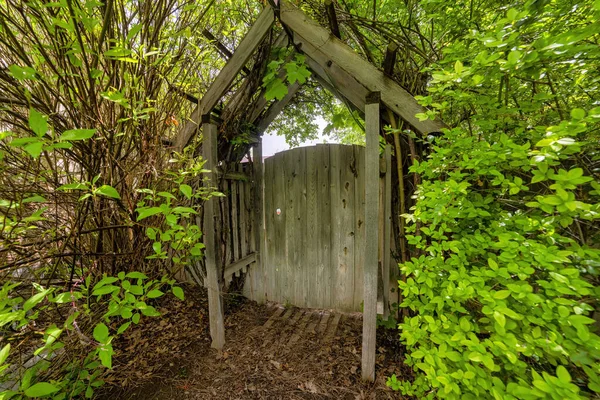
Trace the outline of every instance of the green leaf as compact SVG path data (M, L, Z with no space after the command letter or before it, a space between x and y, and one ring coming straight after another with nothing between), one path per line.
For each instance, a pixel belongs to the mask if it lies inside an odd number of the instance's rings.
M109 336L109 330L107 326L103 323L98 323L95 327L93 331L93 335L94 339L100 343L105 343L107 340Z
M35 159L39 157L43 149L44 143L43 141L39 141L27 145L22 148Z
M48 126L47 117L39 112L32 108L31 107L29 118L29 125L32 130L36 135L36 136L41 137L45 135L48 130Z
M571 381L571 377L569 373L564 366L560 365L557 368L556 372L558 377L560 381L566 384L570 383Z
M506 321L506 320L505 316L501 313L497 311L495 311L493 315L494 317L494 318L501 327L505 327Z
M173 286L172 289L172 293L178 298L183 301L184 299L184 292L182 288L181 287Z
M121 198L119 194L116 189L109 185L103 185L98 188L95 192L104 196L116 199L120 199Z
M455 72L459 75L463 72L464 66L463 68L463 63L460 61L456 61L454 67Z
M112 346L109 344L99 348L98 353L102 365L109 369L113 368L112 367L112 357L113 351Z
M508 62L512 64L517 64L520 59L522 54L520 51L516 50L510 52L507 58Z
M580 120L584 118L585 118L586 114L585 110L584 110L580 108L576 108L572 110L570 114L573 119Z
M117 331L117 335L121 335L131 324L131 321L130 321L123 324L119 327Z
M265 98L269 101L273 99L281 100L288 94L288 89L281 79L277 78L271 82L267 87L265 94Z
M147 208L139 208L136 210L138 213L137 221L144 219L157 214L162 213L162 209L158 207L151 207Z
M183 185L180 185L179 189L184 196L189 199L191 199L192 195L192 187L186 184L181 184Z
M163 292L157 289L155 289L147 293L147 297L152 299L153 298L157 298L163 296L164 294Z
M140 315L139 313L135 313L132 318L132 322L136 324L138 324L140 320Z
M512 293L508 290L502 290L494 293L493 297L496 299L500 299L501 300L507 298Z
M39 397L44 397L56 392L60 390L59 387L46 382L39 382L30 387L24 392L26 396L34 398Z
M48 293L50 291L46 290L45 290L41 292L34 295L27 300L23 305L23 310L26 312L33 308L34 307L43 300Z
M0 365L1 365L7 360L10 350L11 346L10 343L7 343L0 351Z
M148 277L144 274L143 273L134 271L134 272L127 273L126 277L128 278L137 279L147 279Z
M91 138L96 133L96 129L76 129L72 130L68 130L64 132L58 139L60 141L72 141L85 140Z
M120 290L121 289L117 286L111 285L106 285L94 290L92 294L93 296L97 296L109 294Z

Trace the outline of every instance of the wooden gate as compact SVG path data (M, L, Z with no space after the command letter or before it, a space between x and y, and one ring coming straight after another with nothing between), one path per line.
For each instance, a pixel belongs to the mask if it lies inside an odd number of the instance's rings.
M246 296L259 302L265 300L311 308L329 308L348 311L361 311L363 299L363 279L365 228L365 188L364 173L365 147L353 145L328 144L293 149L266 159L264 163L264 203L265 247L262 262L249 269L244 289ZM381 254L389 254L389 246L384 250L384 231L380 236L382 240ZM380 226L382 231L384 218L382 214Z

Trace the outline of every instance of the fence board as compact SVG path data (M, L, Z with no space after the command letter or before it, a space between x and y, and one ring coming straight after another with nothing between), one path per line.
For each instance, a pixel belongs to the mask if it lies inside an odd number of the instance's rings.
M319 303L315 301L318 294L317 286L319 283L317 276L319 265L318 254L317 250L321 245L319 238L319 223L318 214L319 208L318 197L318 170L320 167L318 164L318 151L305 151L306 168L306 184L305 188L306 192L306 232L305 252L304 277L304 303L308 307L318 307Z
M318 207L317 212L319 224L317 247L309 250L316 252L318 261L317 272L317 293L315 299L316 307L332 307L331 292L332 281L331 276L332 275L330 258L331 244L331 216L330 177L329 146L325 145L319 145L316 148L317 162L318 202Z
M365 262L363 245L366 239L365 222L365 183L364 170L365 156L364 147L355 145L353 148L355 159L356 171L358 172L355 185L354 221L355 227L354 274L355 282L354 291L354 302L353 306L354 310L360 310L364 299L363 293L364 279L364 271L363 267Z

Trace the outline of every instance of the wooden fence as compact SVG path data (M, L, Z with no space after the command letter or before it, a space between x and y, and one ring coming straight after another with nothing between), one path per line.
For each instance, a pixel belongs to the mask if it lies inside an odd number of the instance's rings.
M273 301L311 308L329 308L348 311L360 311L363 303L363 273L366 237L365 226L365 186L364 173L365 147L330 144L295 149L280 153L264 161L264 233L265 245L261 261L248 270L243 292L246 296L260 302ZM386 177L385 171L389 170L390 154L388 149L381 164L380 195L381 214L379 223L380 235L380 297L383 304L388 304L390 265L390 195L389 173Z

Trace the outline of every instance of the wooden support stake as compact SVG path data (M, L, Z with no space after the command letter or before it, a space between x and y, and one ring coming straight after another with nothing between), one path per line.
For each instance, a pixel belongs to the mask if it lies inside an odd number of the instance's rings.
M340 39L341 39L341 34L334 5L332 0L325 0L325 4L330 28L333 35Z
M377 303L378 253L379 234L378 229L379 201L379 144L380 122L380 93L376 92L369 95L366 100L365 113L366 146L365 163L365 180L366 184L365 193L365 229L367 233L365 247L364 286L363 335L362 342L362 380L374 381L375 377Z
M212 347L218 350L222 350L225 342L225 337L223 315L220 286L220 273L218 251L218 244L216 230L219 225L217 208L218 208L218 197L212 197L204 203L204 226L206 271L207 272L206 283L208 290L209 312L210 332L212 340ZM203 133L203 155L206 161L206 168L212 170L208 175L211 184L215 184L217 180L216 168L217 164L217 126L213 124L207 123L202 125Z
M383 316L386 321L389 316L390 296L390 282L391 234L391 150L391 146L386 144L385 153L385 160L386 170L384 184L384 221L383 266L382 270L383 286Z
M394 67L396 60L398 46L395 42L390 42L387 48L383 65L384 72L386 75L391 77L393 75Z

